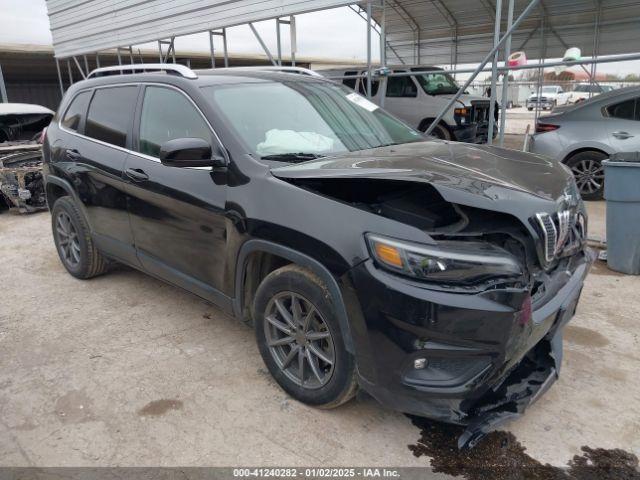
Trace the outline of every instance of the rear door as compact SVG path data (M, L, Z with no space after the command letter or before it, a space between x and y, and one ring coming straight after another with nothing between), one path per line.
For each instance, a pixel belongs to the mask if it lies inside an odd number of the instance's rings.
M127 209L123 170L131 143L131 133L139 87L129 85L102 87L82 92L72 101L61 123L62 130L67 133L62 154L67 175L72 181L83 204L96 243L101 250L126 262L136 263L135 253ZM86 108L86 120L81 118Z
M128 177L129 210L138 258L145 269L153 274L220 304L223 276L226 263L226 220L225 215L226 185L218 179L211 167L172 167L163 165L159 159L160 145L169 140L188 137L202 138L209 142L214 153L221 154L222 150L213 131L203 115L187 94L173 87L149 85L144 88L139 104L135 130L137 155L131 155L127 160L125 173Z
M640 151L640 98L631 98L606 107L606 112L607 116L605 121L610 142L616 152L635 152Z

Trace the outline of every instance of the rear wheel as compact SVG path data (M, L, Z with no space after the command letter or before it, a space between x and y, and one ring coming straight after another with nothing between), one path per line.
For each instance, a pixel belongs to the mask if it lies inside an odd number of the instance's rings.
M337 407L353 397L357 389L354 358L346 351L342 335L333 306L327 295L327 291L321 280L310 271L295 265L288 265L272 272L261 283L254 298L255 329L258 346L263 359L271 374L280 386L295 399L308 404L325 408Z
M588 200L599 200L603 198L604 184L604 171L602 161L608 157L604 153L595 151L585 151L574 155L568 159L565 163L572 171L576 180L576 183L583 199Z
M90 235L88 225L70 196L65 196L56 200L52 209L52 226L54 241L60 260L69 273L77 278L86 279L99 275L105 272L107 268L107 261L96 248Z

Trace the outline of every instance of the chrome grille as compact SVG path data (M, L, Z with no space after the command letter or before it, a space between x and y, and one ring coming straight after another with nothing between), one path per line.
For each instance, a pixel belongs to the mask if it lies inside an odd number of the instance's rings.
M545 259L548 263L554 258L557 241L557 230L551 216L545 213L540 213L536 215L536 217L542 229L543 237L543 247Z
M584 240L586 233L586 229L585 220L583 215L567 208L552 215L545 213L540 213L536 214L536 218L541 230L542 244L545 262L550 262L561 254L565 248L571 245Z

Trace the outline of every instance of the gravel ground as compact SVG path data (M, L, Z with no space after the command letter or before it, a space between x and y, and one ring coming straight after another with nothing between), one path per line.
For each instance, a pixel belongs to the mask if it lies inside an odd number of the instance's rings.
M0 312L0 466L173 465L362 465L429 466L429 452L417 458L408 447L421 439L421 431L406 416L384 409L366 395L332 412L313 409L291 400L270 378L260 358L251 331L201 299L135 271L125 268L86 282L69 277L58 260L51 237L49 213L20 216L0 213L0 281L3 286ZM566 329L564 366L559 382L522 418L506 426L537 462L565 465L584 446L640 452L639 384L636 380L640 359L640 297L640 277L618 275L599 262L588 277L575 320ZM591 203L592 229L601 231L604 224L602 204Z

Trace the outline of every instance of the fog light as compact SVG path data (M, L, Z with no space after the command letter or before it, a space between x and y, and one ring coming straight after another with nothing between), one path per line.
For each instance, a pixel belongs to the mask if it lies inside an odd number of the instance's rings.
M427 360L424 358L419 358L414 360L414 369L423 369L425 368L427 364Z

